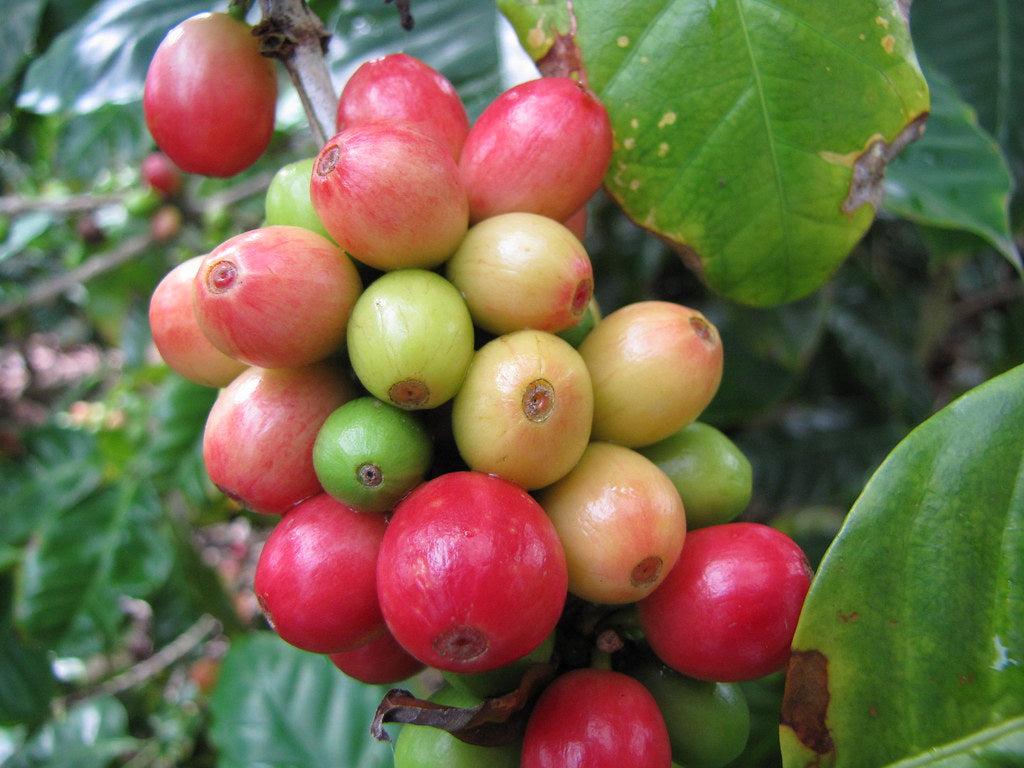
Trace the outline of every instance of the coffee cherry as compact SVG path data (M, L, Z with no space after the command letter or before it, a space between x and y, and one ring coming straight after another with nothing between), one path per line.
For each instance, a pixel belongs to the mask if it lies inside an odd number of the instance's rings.
M395 745L394 768L483 768L519 768L519 757L520 745L516 743L497 746L481 746L464 742L443 729L424 725L409 724L402 727ZM445 686L427 699L434 704L451 707L470 708L481 705L482 700L468 693Z
M329 234L317 215L310 198L310 180L315 158L307 158L283 165L273 176L265 194L265 225L289 225L303 227L329 239Z
M324 359L343 347L349 315L363 284L352 261L333 242L303 227L275 225L255 229L228 239L204 258L194 282L194 301L197 320L211 342L226 353L249 364L273 368L302 366Z
M397 505L382 543L377 576L381 610L396 640L419 660L438 669L459 672L479 672L498 668L523 657L539 646L555 628L566 598L566 559L551 522L534 499L512 482L478 472L451 472L423 483Z
M468 204L458 176L458 169L448 149L430 137L401 123L376 122L353 126L337 134L323 146L314 164L309 193L316 213L333 239L353 258L375 269L432 268L444 262L457 248L468 226Z
M690 529L729 522L741 513L749 503L752 493L752 468L750 462L729 438L713 426L700 422L694 422L678 432L656 443L638 450L660 467L669 477L679 492L686 509L687 523Z
M308 367L273 369L249 368L240 374L220 392L208 415L203 437L203 458L209 478L223 492L255 512L282 514L296 504L322 491L313 466L312 449L318 430L329 414L353 397L353 388L345 372L329 364L316 364Z
M313 447L313 462L318 477L326 492L353 508L366 512L389 512L398 501L423 480L432 456L432 445L424 427L413 414L371 397L361 397L346 403L329 415L320 429Z
M325 494L320 494L290 509L273 529L262 550L255 571L254 588L262 610L271 626L283 640L303 650L326 654L352 650L383 634L385 627L376 596L376 561L387 522L379 516L359 513Z
M523 742L521 767L529 768L670 768L671 760L669 737L664 720L652 695L640 682L625 674L609 670L583 668L566 672L555 679L542 693L529 718Z
M425 665L410 655L394 638L390 631L385 630L380 636L351 650L329 654L330 661L342 672L352 678L369 685L392 685L408 679L424 669Z
M668 478L651 462L635 451L615 444L595 442L589 445L577 465L562 479L538 493L537 498L552 520L566 553L569 572L569 591L583 599L602 604L622 604L634 602L650 594L666 577L678 558L686 536L685 512L678 493Z
M273 60L260 55L259 41L251 34L249 26L226 13L202 13L185 20L168 32L157 48L146 75L143 102L146 124L157 145L183 171L217 177L230 177L249 167L263 154L273 135L277 97L277 79Z
M350 127L376 121L403 122L430 136L446 147L457 161L469 129L469 120L464 106L452 83L440 73L425 63L405 53L395 53L364 62L352 73L341 92L336 113L336 128L339 133Z
M578 352L557 336L540 331L525 330L497 337L484 345L473 357L462 386L453 401L452 426L455 441L461 456L470 468L504 477L527 489L541 488L559 479L576 465L589 441L593 408L593 395L588 371Z
M721 378L723 362L722 344L717 329L698 311L678 304L661 301L641 301L620 308L602 319L580 345L579 350L590 370L595 393L594 438L634 447L648 445L671 435L697 419L716 394Z
M517 660L496 669L477 673L461 673L442 670L441 675L451 687L481 698L489 698L502 695L514 691L520 686L524 674L535 664L545 664L551 661L555 645L555 633L552 633L534 650Z
M568 77L543 77L511 87L489 104L470 128L459 159L462 183L468 195L472 222L476 222L497 214L517 211L537 213L559 221L566 221L581 208L599 187L610 161L612 148L611 126L606 110L592 92Z
M671 745L673 760L690 768L722 768L741 755L748 741L750 730L750 712L746 697L739 684L696 680L673 670L648 653L631 659L619 669L640 681L651 692L665 720Z
M640 624L652 649L665 664L688 676L709 681L732 682L757 679L783 668L788 660L791 642L812 574L806 556L793 540L774 528L756 523L736 522L696 529L688 534L679 561L657 589L637 605Z
M558 333L574 326L581 320L592 297L594 284L592 267L588 254L577 238L562 224L543 216L527 213L508 213L492 217L472 226L446 265L446 277L463 293L476 326L496 335L529 328Z
M409 269L387 273L370 284L356 302L349 319L348 334L348 352L353 369L363 386L378 399L406 409L434 408L451 399L459 389L473 355L474 334L472 320L464 301L457 289L441 276L425 270Z
M217 388L223 387L246 368L245 364L225 354L213 345L201 330L194 312L192 298L193 281L203 257L195 256L177 265L163 277L151 296L148 311L149 323L154 343L163 361L184 378L202 385Z
M173 196L181 190L184 180L182 172L165 153L158 151L147 154L143 159L140 166L140 174L143 181L147 186L165 196Z

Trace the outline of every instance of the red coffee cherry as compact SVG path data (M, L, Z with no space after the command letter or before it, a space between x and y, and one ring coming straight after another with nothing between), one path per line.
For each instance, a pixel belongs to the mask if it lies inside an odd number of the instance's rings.
M334 653L352 650L382 635L385 629L376 596L376 562L386 523L382 517L358 512L325 494L320 494L292 508L274 528L261 551L254 578L254 588L261 607L269 623L283 640L301 649L316 653Z
M719 682L735 682L759 678L785 667L792 639L813 573L801 548L783 532L763 524L739 522L704 527L688 532L679 561L658 588L638 603L638 617L651 647L666 665L693 678Z
M457 161L469 127L469 120L463 103L452 83L439 72L423 62L405 53L395 53L365 62L358 67L349 78L341 93L337 107L336 128L338 133L350 127L370 122L380 121L403 122L430 136L446 147Z
M568 77L545 77L522 83L502 93L483 111L471 128L462 149L459 162L462 182L468 196L472 221L476 222L497 214L516 211L538 213L563 222L575 214L599 188L610 161L612 149L612 134L609 118L603 105L592 92Z
M494 669L519 659L539 646L555 628L568 591L565 558L552 523L535 500L519 487L500 478L478 472L464 471L444 474L419 486L396 507L382 545L378 567L378 591L382 612L394 636L414 657L435 668L457 672L478 672Z
M639 681L623 673L608 670L584 668L570 671L559 676L541 694L529 718L523 742L521 768L670 768L671 752L668 731L655 699Z
M252 165L266 149L273 134L277 96L277 79L273 60L260 55L259 41L251 34L249 26L226 13L202 13L185 20L169 31L158 47L147 71L143 99L146 124L157 145L183 171L217 177L231 177Z

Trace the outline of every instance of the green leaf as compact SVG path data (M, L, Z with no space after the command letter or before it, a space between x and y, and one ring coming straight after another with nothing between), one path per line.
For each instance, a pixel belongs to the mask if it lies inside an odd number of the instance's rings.
M1024 47L1019 43L1024 37L1024 5L1013 0L930 0L914 4L911 19L914 41L921 55L951 79L964 99L977 111L980 125L993 136L1010 158L1019 182L1024 180Z
M7 87L20 70L23 63L33 51L42 14L47 2L43 0L10 0L5 6L4 45L0 47L0 91Z
M604 0L578 0L573 5L577 44L588 82L607 105L616 142L605 185L631 218L674 244L714 290L734 300L760 306L776 305L806 296L824 283L867 229L874 216L880 170L904 143L916 137L929 104L927 85L917 64L898 0L858 0L838 4L800 0L766 3L749 0L649 0L627 3ZM560 23L549 5L512 0L498 0L523 39ZM564 42L549 50L542 61L553 67L575 61Z
M1019 270L1024 268L1010 228L1009 205L1013 179L999 146L979 125L974 111L959 98L948 78L926 67L932 98L932 109L924 136L906 149L886 170L884 207L891 213L928 226L968 231L983 237Z
M1014 768L1024 762L1024 718L1016 718L998 726L973 734L969 737L933 750L929 750L926 754L892 764L887 768Z
M34 723L44 719L49 709L50 698L56 691L56 683L50 668L49 658L44 648L28 646L15 630L11 615L11 580L3 577L0 581L0 724Z
M128 717L123 705L113 696L84 702L74 706L65 713L44 725L24 747L4 764L5 768L104 768L116 758L138 748L139 742L128 734Z
M120 597L143 598L161 586L166 579L173 563L173 549L161 524L163 512L159 500L147 485L127 481L105 486L73 506L61 510L46 521L27 548L16 595L15 611L19 629L52 648L65 639L73 643L79 638L110 639L123 620ZM77 636L67 638L73 629Z
M966 739L1024 716L1024 560L1020 555L1024 548L1024 365L975 388L912 431L889 456L868 483L826 555L815 578L796 631L783 706L781 731L785 766L878 766L921 755L955 740Z
M71 27L61 33L43 55L31 62L17 103L20 108L43 114L62 112L90 113L107 104L125 104L140 99L146 72L154 51L169 29L192 14L211 9L212 3L207 0L101 0Z
M391 768L392 748L373 739L369 729L385 688L365 685L345 676L324 656L307 653L290 646L270 632L250 634L235 642L226 656L210 703L213 719L211 735L220 753L219 768Z

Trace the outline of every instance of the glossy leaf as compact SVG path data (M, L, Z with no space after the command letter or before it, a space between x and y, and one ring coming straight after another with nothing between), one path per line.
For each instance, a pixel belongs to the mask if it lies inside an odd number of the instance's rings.
M220 753L219 768L391 768L392 748L370 736L370 725L386 688L366 685L343 675L326 657L295 649L270 632L253 633L234 642L221 668L218 684L211 698L212 737Z
M140 99L148 64L158 44L169 29L192 14L211 9L209 0L101 0L74 25L60 34L41 57L34 60L28 70L18 101L18 107L44 114L60 112L89 113L107 104L123 104Z
M838 5L801 0L774 3L677 0L622 3L605 0L576 0L568 23L548 4L500 0L499 5L516 25L524 47L540 55L549 28L560 30L541 59L542 71L555 72L580 69L609 109L616 145L605 185L631 218L673 243L713 289L734 300L765 307L808 295L824 283L873 221L880 170L904 143L917 136L929 104L927 87L914 56L907 25L897 0L859 0ZM574 48L564 36L573 32Z
M1024 713L1024 562L1019 555L1024 549L1024 369L1023 365L985 383L947 407L907 435L870 480L822 562L797 627L782 712L782 741L785 766L878 766L923 755L950 742L984 738Z
M116 698L108 697L83 702L72 707L61 717L47 722L20 751L4 763L5 768L104 768L116 758L129 753L138 748L139 742L128 733L128 718L125 708Z
M891 213L930 226L968 231L981 236L1010 261L1018 270L1022 269L1021 257L1010 229L1009 203L1014 181L998 144L979 126L975 112L959 98L949 80L937 71L926 69L932 96L932 109L925 134L901 154L886 171L884 208Z
M5 6L4 45L0 47L0 91L6 88L19 71L21 66L33 51L35 41L42 14L46 4L45 0L10 0Z
M59 510L42 525L26 550L16 596L15 613L20 631L55 648L72 632L101 640L111 637L123 619L119 598L123 596L141 598L157 589L166 579L173 562L173 550L159 523L163 512L158 499L148 486L127 482L121 484L105 486L74 505Z
M922 56L952 80L960 94L977 112L980 125L991 135L1010 157L1019 181L1024 179L1024 47L1019 43L1024 37L1024 4L1010 0L930 0L912 5L911 22L915 44Z
M56 682L50 670L49 659L45 648L26 644L16 631L11 618L11 579L0 577L0 725L8 725L20 722L34 723L44 719L49 711L49 699L56 691Z

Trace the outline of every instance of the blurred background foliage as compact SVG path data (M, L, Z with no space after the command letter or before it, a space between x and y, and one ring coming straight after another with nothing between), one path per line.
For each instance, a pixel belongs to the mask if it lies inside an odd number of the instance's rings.
M165 199L142 186L138 163L152 147L141 113L142 84L149 58L167 28L212 4L198 0L7 0L0 60L0 572L0 760L5 766L208 765L387 766L390 747L370 741L366 729L381 692L346 680L324 659L295 651L267 634L251 593L252 569L269 522L237 510L209 485L199 451L202 426L215 392L184 381L161 364L152 347L146 316L149 294L170 267L260 223L265 185L279 165L317 152L293 89L283 85L277 130L269 152L252 168L228 181L190 177L181 193ZM1014 263L1021 230L1020 184L1024 171L1023 11L1017 6L931 0L913 5L912 34L933 91L934 126L891 170L886 207L834 277L810 297L775 309L750 309L711 295L666 246L634 225L603 195L591 202L588 241L603 311L643 298L665 298L700 308L720 327L726 350L724 384L704 419L726 431L748 455L755 469L754 498L744 517L784 526L818 559L875 467L910 430L963 392L1024 361L1024 299ZM416 28L402 31L395 7L375 0L313 0L310 4L333 34L328 57L337 88L361 60L402 49L444 72L460 90L473 117L503 88L534 73L492 3L422 0L413 4ZM777 759L777 678L749 685L756 726L748 752L736 765L767 766Z

